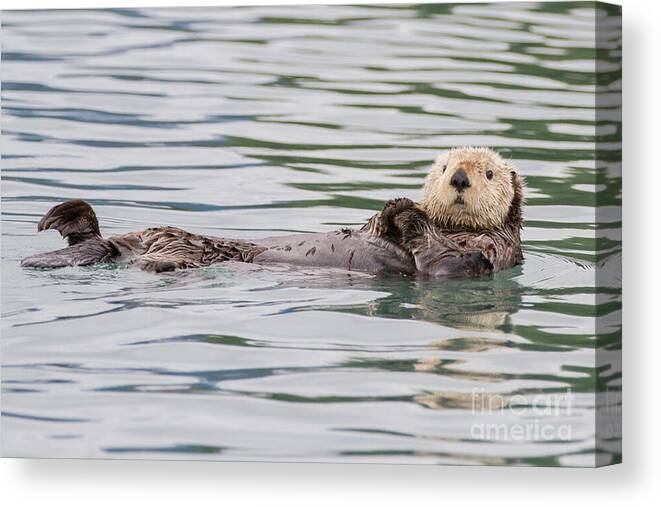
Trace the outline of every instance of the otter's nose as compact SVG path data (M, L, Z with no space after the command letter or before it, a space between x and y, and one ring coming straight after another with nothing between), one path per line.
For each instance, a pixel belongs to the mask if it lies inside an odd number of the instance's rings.
M450 181L450 185L455 188L459 192L461 192L470 186L470 181L464 170L460 169L455 172Z

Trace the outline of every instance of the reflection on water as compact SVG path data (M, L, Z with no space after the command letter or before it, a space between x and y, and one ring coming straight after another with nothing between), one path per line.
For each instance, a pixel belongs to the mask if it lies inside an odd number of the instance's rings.
M581 466L620 460L617 426L620 403L620 215L619 18L599 9L596 52L593 3L516 4L489 5L335 6L4 12L2 19L2 324L3 454L11 456L140 457L195 459L558 465ZM229 264L215 268L159 276L109 265L44 272L19 269L18 260L26 254L61 247L57 233L34 234L37 220L54 202L81 197L93 203L105 234L118 234L157 224L170 224L202 233L247 238L360 224L394 195L418 198L429 163L443 149L456 145L491 145L511 159L528 180L524 266L483 279L446 281L379 279L355 273Z

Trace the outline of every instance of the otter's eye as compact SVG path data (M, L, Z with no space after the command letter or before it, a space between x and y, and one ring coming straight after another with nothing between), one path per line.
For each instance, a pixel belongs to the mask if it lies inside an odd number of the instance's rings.
M493 177L493 171L491 170L487 170L485 174L488 180L491 180Z
M443 166L442 173L446 173L445 172L447 168L447 164L446 164L444 165Z

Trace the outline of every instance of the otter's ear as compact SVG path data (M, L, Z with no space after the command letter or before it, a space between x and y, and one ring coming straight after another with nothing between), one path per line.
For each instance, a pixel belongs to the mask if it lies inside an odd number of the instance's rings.
M431 172L439 175L444 173L446 167L449 159L449 150L440 154L436 159L432 167Z
M443 174L447 165L449 157L449 152L444 152L436 158L435 162L434 162L426 179L425 186L425 193L436 186L436 184Z

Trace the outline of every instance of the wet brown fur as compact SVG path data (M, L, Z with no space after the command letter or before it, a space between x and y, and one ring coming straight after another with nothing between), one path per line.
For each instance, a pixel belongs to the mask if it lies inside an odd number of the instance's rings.
M513 267L521 263L523 259L520 236L522 225L522 208L524 197L524 182L512 165L490 148L453 148L437 158L427 178L422 201L418 204L404 198L389 201L382 212L374 216L364 227L375 235L388 236L412 254L418 273L430 276L478 276ZM464 170L471 185L460 193L449 184L457 170ZM487 178L487 171L492 171L492 179Z
M81 200L68 201L52 208L39 222L38 231L56 229L67 240L69 248L23 258L22 266L52 268L70 265L87 265L99 262L123 261L149 271L158 272L207 266L227 261L267 263L280 262L356 269L376 273L386 272L406 274L416 273L428 276L478 276L514 266L521 262L520 232L522 222L523 182L512 166L493 151L486 148L456 148L440 156L434 164L426 182L422 201L418 204L404 198L388 201L383 210L372 217L360 230L344 229L328 234L311 234L285 238L270 238L253 242L198 235L173 227L158 227L107 238L102 238L96 216L90 205ZM455 171L460 169L468 175L471 185L459 194L449 183ZM316 247L304 248L306 241L328 246L320 251ZM337 235L341 236L341 247L332 242ZM491 181L486 176L486 170L494 172Z

